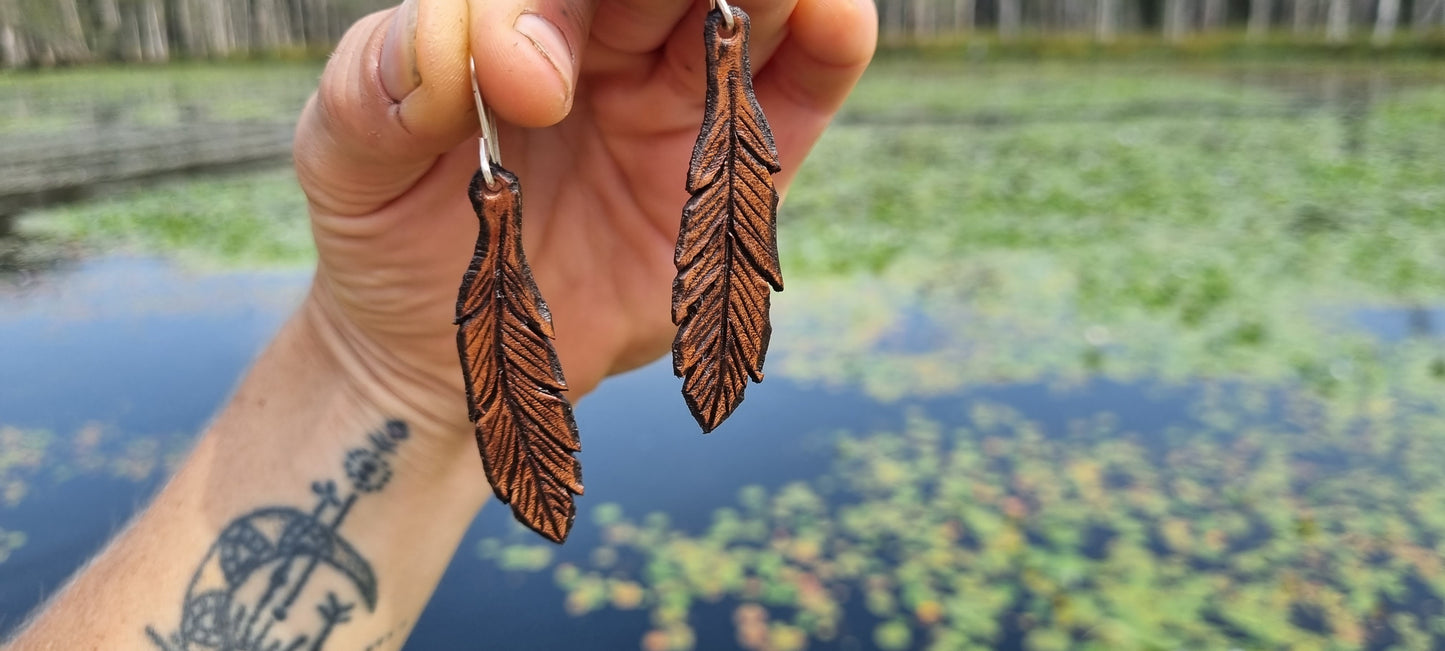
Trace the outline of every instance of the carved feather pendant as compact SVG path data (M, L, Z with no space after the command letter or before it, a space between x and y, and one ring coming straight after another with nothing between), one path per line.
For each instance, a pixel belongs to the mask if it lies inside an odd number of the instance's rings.
M776 239L777 192L771 175L781 170L772 134L754 94L748 49L750 25L747 13L733 6L734 28L726 35L725 16L717 9L708 14L705 27L708 85L704 120L692 157L686 185L692 196L684 208L674 261L678 272L673 289L672 320L679 327L673 346L674 373L684 379L683 393L692 414L705 432L711 432L741 404L748 381L760 382L770 335L770 289L783 290Z
M516 519L548 539L559 543L566 539L575 518L574 495L583 494L580 463L572 455L581 449L578 431L568 399L562 393L567 387L551 340L554 336L551 315L536 285L522 249L520 185L513 174L496 166L492 168L498 187L489 189L480 169L470 182L469 195L481 227L473 258L463 278L457 305L458 345L466 383L469 411L486 474L497 498L511 506Z

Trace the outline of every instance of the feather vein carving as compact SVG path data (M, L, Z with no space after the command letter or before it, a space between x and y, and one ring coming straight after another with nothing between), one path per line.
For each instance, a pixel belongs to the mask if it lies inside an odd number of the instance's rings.
M498 500L510 504L516 519L554 543L564 541L575 518L574 495L583 494L580 464L573 455L580 450L580 440L561 368L551 340L554 336L550 312L539 293L521 246L521 189L514 174L495 166L492 171L500 186L489 190L480 171L473 178L468 193L481 225L475 252L460 288L457 307L458 345L465 377L469 411L486 474Z
M754 96L748 49L750 23L747 14L734 6L735 27L730 35L723 35L724 16L717 9L708 14L705 31L708 71L707 107L689 170L686 188L692 196L685 206L674 260L678 273L674 282L672 320L679 327L673 346L674 374L684 379L683 392L691 412L704 431L712 431L741 404L748 381L760 382L771 331L769 316L771 291L783 289L776 239L776 211L779 198L771 175L781 170L771 130Z

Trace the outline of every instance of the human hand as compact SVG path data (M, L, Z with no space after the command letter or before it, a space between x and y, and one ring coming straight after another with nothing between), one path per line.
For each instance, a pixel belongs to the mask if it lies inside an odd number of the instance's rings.
M477 119L471 94L468 57L474 56L483 95L499 119L502 161L522 181L524 246L540 290L551 308L559 357L574 400L611 374L642 365L666 353L675 331L669 312L675 242L683 204L687 165L703 114L706 83L702 34L706 0L407 0L401 7L367 17L352 28L336 51L297 129L295 164L308 200L320 259L315 284L303 311L334 357L359 380L359 389L379 402L406 406L411 416L469 432L453 319L458 285L472 253L478 227L465 190L478 165ZM784 171L775 178L781 193L870 60L876 36L876 13L870 0L740 0L752 19L751 57L759 101L772 125Z

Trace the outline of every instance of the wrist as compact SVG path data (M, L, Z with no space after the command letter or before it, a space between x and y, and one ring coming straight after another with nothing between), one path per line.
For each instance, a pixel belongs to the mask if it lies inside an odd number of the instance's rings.
M470 426L462 412L456 422L437 415L448 392L400 391L395 383L382 381L371 362L357 355L347 334L336 329L316 302L314 290L254 363L229 403L206 433L205 443L229 452L220 458L245 459L258 464L292 465L298 474L310 473L312 459L328 463L393 422L405 424L408 442L398 449L396 462L410 474L444 488L441 493L459 509L475 511L490 497Z
M472 434L438 421L414 403L375 385L353 370L357 362L338 355L336 335L325 330L309 297L284 325L254 363L224 410L217 415L181 472L177 484L217 486L204 506L212 521L224 521L261 503L291 503L317 480L329 479L344 484L352 480L349 459L356 450L373 448L393 423L404 425L405 437L386 456L389 484L380 503L397 505L403 511L465 527L491 496Z
M351 408L385 418L405 420L422 441L421 453L429 456L436 469L480 467L474 440L474 428L467 416L464 387L454 349L446 358L425 359L426 354L407 345L382 345L347 316L322 278L318 278L288 325L291 336L303 350L298 354L316 359L317 363L328 369L331 384ZM439 367L453 372L428 370ZM275 345L282 345L282 334Z

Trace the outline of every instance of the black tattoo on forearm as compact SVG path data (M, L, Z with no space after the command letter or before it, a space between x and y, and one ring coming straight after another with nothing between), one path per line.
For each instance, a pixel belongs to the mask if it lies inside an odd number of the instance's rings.
M320 651L336 628L350 621L358 598L369 613L376 608L377 580L369 562L337 531L360 496L381 491L392 477L388 459L410 434L406 423L394 419L368 436L369 445L349 450L342 465L351 486L343 496L334 480L315 481L310 488L317 501L309 512L283 505L260 508L230 522L211 546L186 590L178 629L165 636L149 625L144 632L160 651ZM272 631L281 622L289 622L284 635ZM303 598L315 608L295 607Z

